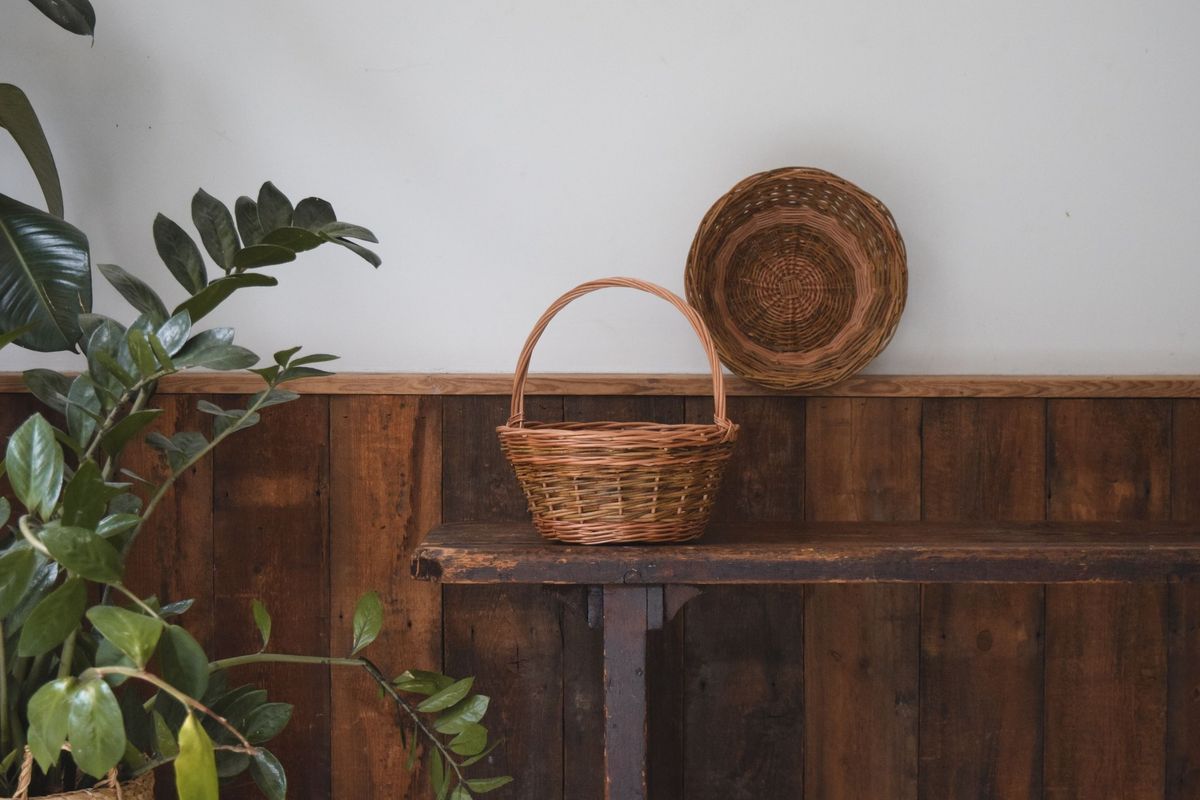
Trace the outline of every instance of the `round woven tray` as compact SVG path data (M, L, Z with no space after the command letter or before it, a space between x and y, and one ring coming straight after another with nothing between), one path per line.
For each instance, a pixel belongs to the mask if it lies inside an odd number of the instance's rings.
M894 333L905 304L907 284L906 254L902 238L888 209L876 198L836 175L815 168L782 168L754 175L742 181L713 205L701 222L688 257L685 280L688 300L705 320L724 363L741 376L756 383L776 389L814 388L836 383L856 373L884 349Z
M509 458L523 490L536 528L547 538L577 544L676 542L695 538L704 531L738 429L726 416L723 378L714 345L699 315L680 298L660 286L630 278L608 278L580 285L554 302L536 323L521 352L514 377L510 420L497 429L503 450ZM663 424L648 422L606 422L548 423L526 422L524 416L524 388L534 347L552 318L572 300L599 289L615 287L631 288L653 294L671 303L689 320L705 348L713 378L714 416L713 424Z

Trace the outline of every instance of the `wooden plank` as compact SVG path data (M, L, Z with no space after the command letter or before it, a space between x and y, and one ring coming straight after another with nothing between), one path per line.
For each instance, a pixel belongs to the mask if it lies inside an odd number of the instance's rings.
M1168 648L1167 755L1166 800L1185 800L1200 796L1200 586L1192 584L1172 584L1169 589L1168 607L1169 637ZM1200 520L1200 400L1179 400L1173 406L1172 516L1178 520Z
M131 552L126 567L126 582L141 595L156 594L163 603L191 598L196 601L184 619L187 629L206 648L213 645L215 630L213 572L214 554L213 517L213 460L209 458L199 462L179 478L169 494L146 524ZM164 410L151 429L168 435L182 431L198 431L210 436L212 416L196 411L196 402L210 398L164 395L155 398L151 405ZM159 453L141 442L129 445L121 466L158 484L171 472ZM146 500L149 492L135 484L135 488Z
M251 600L261 598L274 617L271 649L280 652L326 655L329 651L329 563L328 466L329 398L307 397L264 413L260 425L240 433L215 451L213 512L215 609L221 632L214 647L219 658L257 651L261 645L250 614ZM329 707L330 679L328 668L278 665L239 669L232 679L266 686L272 700L294 703L295 711L286 731L270 745L288 771L289 785L307 797L331 796ZM246 398L220 396L214 400L224 408L238 407ZM254 785L244 778L235 797L255 797Z
M917 794L919 595L914 586L813 586L807 592L805 606L806 759L805 798L915 798ZM869 399L818 399L808 403L806 414L806 517L811 520L914 520L920 518L920 401Z
M1042 767L1043 589L1036 585L969 585L931 584L922 587L921 635L920 796L926 798L968 797L982 800L1041 796ZM928 520L1037 520L1045 515L1045 402L1040 400L936 400L923 403L923 517Z
M1035 398L1200 398L1200 377L1193 375L1091 375L1069 376L1022 375L877 375L863 374L826 388L782 392L758 386L732 374L725 377L728 396L884 397ZM336 395L372 394L393 395L509 395L512 387L512 373L344 373L297 382L291 389L302 393ZM529 376L526 392L531 395L636 396L666 395L685 396L711 396L711 377L707 374L615 373L536 373ZM235 394L250 393L261 389L261 381L249 374L220 372L186 372L163 379L160 390L165 393ZM19 373L0 373L0 393L25 392Z
M604 800L646 800L647 790L646 638L647 624L647 589L643 587L607 586L603 589L604 695Z
M441 400L433 397L345 396L330 398L330 571L332 607L330 641L334 654L350 651L353 612L361 593L377 590L384 607L384 632L365 653L391 675L408 668L441 670L441 593L437 586L416 582L408 577L407 562L424 533L441 520ZM331 762L334 798L419 798L427 796L428 779L423 768L410 774L403 765L406 759L396 728L397 718L391 702L380 703L375 685L364 675L343 671L333 674L331 701Z
M574 800L588 800L603 796L603 754L595 745L604 735L602 655L602 629L586 625L587 588L575 587L559 590L563 604L564 768L564 797ZM682 779L682 713L682 619L646 634L647 679L652 702L649 712L650 742L648 777L650 797L679 796ZM563 399L563 418L568 421L654 421L674 423L684 422L684 399L679 397L570 397Z
M803 587L710 587L684 608L684 789L660 795L692 798L801 797L803 793L804 705L803 656ZM803 519L804 493L804 400L799 398L738 398L730 400L729 417L742 425L737 444L713 516L719 521L767 521L783 523ZM688 399L688 422L711 421L712 401L708 397ZM705 731L722 731L720 736L703 735ZM753 547L734 538L730 541Z
M525 523L485 523L439 527L418 549L411 566L416 577L452 584L756 584L878 582L1045 583L1108 583L1137 581L1200 580L1200 522L1115 523L927 523L816 523L713 526L702 539L678 545L592 547L545 542Z
M554 594L535 586L490 587L446 586L443 591L443 646L445 671L456 677L475 675L478 690L491 696L490 727L507 738L489 759L489 774L512 774L514 783L489 795L497 800L533 797L550 799L563 797L563 710L562 605ZM443 399L443 518L450 521L527 519L524 500L496 439L495 427L508 419L508 402L505 398L457 397ZM526 408L530 419L551 420L562 418L562 398L533 398Z
M1045 757L1044 791L1046 799L1164 796L1166 705L1166 587L1161 585L1122 585L1099 587L1048 587L1046 592ZM1048 408L1048 518L1058 520L1131 519L1163 519L1169 517L1171 404L1167 401L1138 400L1052 401Z

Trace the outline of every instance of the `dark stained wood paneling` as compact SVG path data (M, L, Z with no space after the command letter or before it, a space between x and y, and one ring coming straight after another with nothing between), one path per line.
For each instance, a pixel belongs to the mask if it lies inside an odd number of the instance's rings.
M190 598L196 601L183 619L188 629L205 648L213 644L214 618L213 460L209 458L199 462L180 477L143 528L128 560L126 582L141 595L154 594L164 603ZM195 404L204 397L164 395L154 399L150 405L164 410L151 429L168 435L183 430L199 431L210 436L212 416L196 411ZM158 484L171 473L159 452L138 441L127 448L121 466ZM146 500L151 492L135 483L134 489Z
M563 669L560 597L539 587L445 587L443 591L443 643L445 671L454 676L475 675L479 690L492 697L489 728L507 738L489 759L488 774L510 774L516 782L489 795L495 799L563 798ZM448 397L443 399L443 519L450 521L526 519L525 500L498 443L495 427L508 419L508 398ZM562 398L530 398L526 406L528 419L551 421L563 418Z
M903 800L917 797L919 594L916 586L810 586L805 602L805 662L806 704L805 797L811 800L822 798L885 798ZM806 518L813 520L911 520L920 518L920 400L810 399L806 412Z
M1164 796L1166 705L1166 586L1140 584L1084 587L1051 586L1046 589L1045 760L1044 792L1047 800L1105 797L1151 798ZM1055 520L1128 519L1163 519L1170 516L1171 402L1146 400L1050 401L1048 408L1048 517Z
M710 587L683 608L685 716L682 735L685 747L683 792L651 796L699 798L802 797L803 789L804 718L803 713L803 587ZM728 416L742 426L714 514L714 520L784 521L802 519L804 498L804 400L799 398L730 398ZM712 422L711 398L688 398L688 422Z
M254 598L262 599L274 618L271 648L279 652L323 654L329 653L329 545L328 466L329 397L306 396L288 405L264 411L260 425L235 435L214 452L214 492L215 610L219 633L215 650L219 657L255 652L261 644L249 610ZM232 680L248 679L268 687L270 699L295 704L295 712L285 732L270 745L288 771L289 784L300 796L324 798L331 795L329 706L330 678L327 667L277 665L240 669ZM217 397L217 404L229 409L244 404L245 397ZM238 782L247 789L232 796L255 797L255 790L247 778Z
M360 594L378 590L384 609L384 631L365 654L393 676L406 668L441 669L441 590L435 585L413 581L408 575L407 562L416 544L441 519L441 399L436 397L352 396L331 398L330 425L331 648L336 655L350 650L353 613ZM397 717L391 702L380 702L374 683L358 671L340 670L332 675L331 728L354 735L334 735L331 744L334 798L420 798L429 794L425 771L410 773L404 768L406 758L396 728Z
M563 628L564 708L563 740L564 798L583 800L603 797L603 753L596 743L603 741L604 727L603 713L602 630L586 627L587 591L583 587L559 590L564 604ZM651 632L647 638L647 667L648 693L652 700L649 717L649 789L652 797L679 796L683 770L682 743L682 620L677 620L662 631ZM675 423L684 421L684 397L573 397L563 398L563 419L570 421L653 421Z
M1169 621L1166 796L1168 800L1186 800L1200 796L1200 587L1195 584L1172 584L1169 589ZM1172 515L1177 520L1200 520L1200 400L1178 400L1173 407Z
M1043 591L1041 586L1023 586L930 584L922 587L921 654L920 796L932 800L947 798L995 799L1037 797L1042 793ZM1045 516L1045 401L1035 400L927 400L923 404L923 517L928 520L1038 520Z

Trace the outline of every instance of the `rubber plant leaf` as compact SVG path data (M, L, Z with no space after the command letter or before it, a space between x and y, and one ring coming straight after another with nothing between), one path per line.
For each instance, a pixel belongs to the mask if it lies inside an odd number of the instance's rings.
M88 242L84 233L60 218L0 194L0 330L10 330L31 324L35 326L16 340L21 346L42 352L73 350L81 332L78 315L92 311L92 286Z
M60 181L54 159L41 125L29 100L21 89L11 84L0 84L0 126L10 133L25 156L33 171L44 195L47 208L52 215L61 218L65 215Z
M96 17L94 9L88 0L30 0L31 4L58 25L69 32L81 35L94 35L95 31Z

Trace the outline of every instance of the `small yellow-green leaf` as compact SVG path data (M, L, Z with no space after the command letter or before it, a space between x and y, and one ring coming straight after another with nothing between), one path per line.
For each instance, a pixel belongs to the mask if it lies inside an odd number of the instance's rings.
M271 634L272 622L271 616L263 603L259 599L254 599L252 603L252 614L262 640L262 649L265 650L269 642Z
M512 777L508 776L479 779L471 779L467 780L467 785L471 790L481 794L492 791L507 785L513 781Z
M465 697L473 684L474 678L470 677L458 681L429 697L418 706L419 711L427 713L441 711L454 705Z
M218 800L218 779L212 741L194 716L189 712L180 730L178 738L179 752L174 764L177 793L179 800Z
M383 610L381 602L377 592L372 591L363 595L358 601L353 620L353 629L354 635L351 655L356 654L373 642L381 631Z

